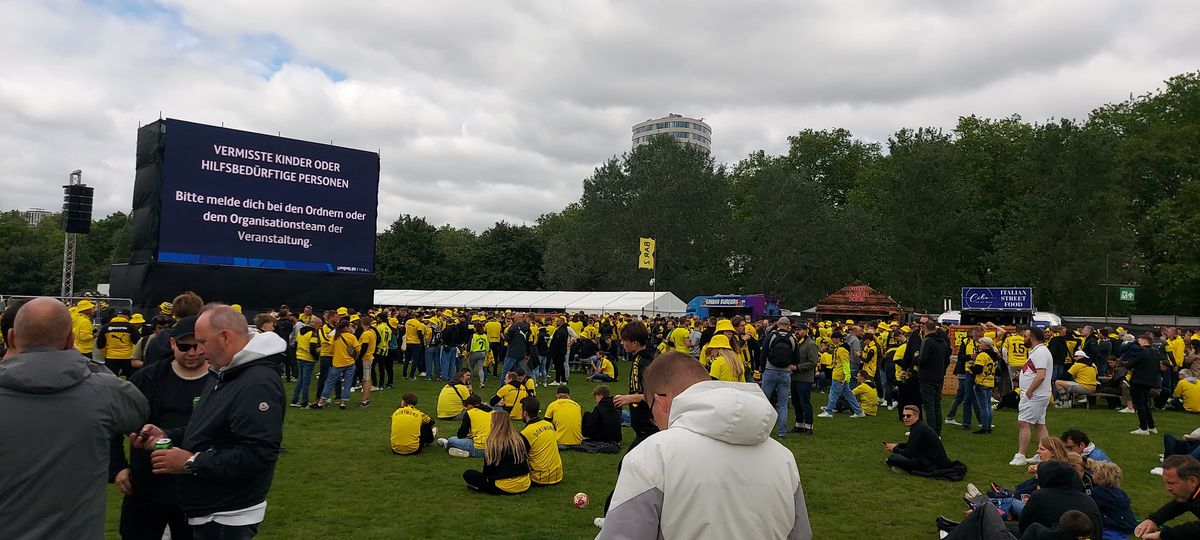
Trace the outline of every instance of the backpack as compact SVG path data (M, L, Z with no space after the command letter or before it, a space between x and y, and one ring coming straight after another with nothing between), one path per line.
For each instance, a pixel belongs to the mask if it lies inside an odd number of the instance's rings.
M791 365L797 345L794 336L789 332L774 331L768 339L769 344L767 348L767 360L771 366L782 369L786 369Z

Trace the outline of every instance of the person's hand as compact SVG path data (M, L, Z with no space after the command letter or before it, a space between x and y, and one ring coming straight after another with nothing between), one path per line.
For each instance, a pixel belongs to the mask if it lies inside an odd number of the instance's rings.
M193 453L179 448L169 448L171 449L156 450L151 455L151 462L154 474L184 474L184 464L188 459L192 457Z
M623 407L637 402L633 395L619 395L614 397L614 405L619 408L619 407Z
M790 371L794 372L798 370L798 366L796 365L789 365L789 371Z
M1153 533L1157 533L1158 527L1156 523L1150 519L1146 519L1137 526L1134 531L1134 535L1140 538L1150 538L1146 535Z
M134 359L131 362L131 366L135 369L139 369L143 367L144 366L144 362L142 360Z
M1037 470L1037 465L1029 465L1027 468L1027 472L1031 474L1036 474Z
M884 446L885 450L889 452L892 452L897 445L897 443L885 443Z
M139 432L131 433L128 436L133 447L145 450L154 450L155 441L165 436L165 432L160 428L152 424L146 424Z
M1026 398L1031 399L1033 398L1033 391L1032 389L1025 391Z
M114 484L118 490L124 495L131 495L133 491L131 483L131 472L129 468L125 468L117 473L114 480Z

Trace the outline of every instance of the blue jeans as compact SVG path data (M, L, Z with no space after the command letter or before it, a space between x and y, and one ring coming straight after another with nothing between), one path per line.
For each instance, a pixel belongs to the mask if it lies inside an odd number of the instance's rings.
M547 377L547 356L535 356L537 364L531 367L535 381L540 380L545 380Z
M439 356L441 350L441 346L431 346L425 349L425 363L422 372L425 373L426 380L431 380L437 376Z
M1054 399L1057 401L1065 398L1065 394L1059 390L1054 384L1055 381L1062 379L1064 368L1062 365L1054 365L1052 371L1052 377L1050 381Z
M355 372L355 366L353 364L343 367L332 367L326 381L325 386L321 393L320 398L325 400L333 392L340 382L342 389L342 400L349 400Z
M862 414L862 409L853 393L850 385L844 382L833 380L826 409L826 413L833 414L839 398L844 396L849 404L854 414Z
M315 366L315 362L298 360L299 374L299 378L294 388L291 403L308 404L309 387L312 380L312 374Z
M962 423L964 427L969 427L972 421L972 413L979 417L982 422L982 413L978 411L980 405L977 401L977 395L975 391L974 379L974 375L967 375L966 380L960 380L960 385L964 386L964 397L962 405L963 409L963 418ZM990 398L988 404L990 410Z
M973 390L974 400L980 422L981 428L987 429L992 427L992 413L991 400L992 388L973 384ZM969 415L968 417L968 422L964 422L964 426L969 423Z
M775 406L777 414L777 430L780 437L785 436L787 429L788 403L791 384L791 376L790 371L785 371L765 368L762 372L762 390L768 400L775 394Z
M797 381L791 381L791 390L793 405L796 410L796 422L801 424L810 425L813 423L813 408L811 402L811 394L813 383Z
M881 389L880 397L882 397L886 403L890 404L893 400L893 391L890 379L890 374L893 373L894 365L880 361L877 365L881 366L876 373L877 388Z
M945 418L951 419L955 417L959 407L968 399L968 374L960 374L955 376L958 380L958 385L954 399ZM931 423L935 420L939 423L943 420L939 418L933 420L927 419L927 422ZM964 423L967 422L965 408L964 409Z
M460 438L456 437L452 437L447 440L448 447L455 448L469 452L471 455L470 457L480 458L484 457L484 449L479 449L475 447L472 439Z
M509 372L514 371L522 363L523 359L509 356L506 356L503 363L503 371L500 377L502 377Z
M440 378L447 381L451 379L458 368L458 351L457 347L451 347L447 349L443 347L440 351Z
M416 377L421 370L425 349L423 345L419 344L407 344L404 353L404 357L401 375L403 377Z
M616 379L605 374L601 373L595 373L588 378L588 380L604 382L615 382Z

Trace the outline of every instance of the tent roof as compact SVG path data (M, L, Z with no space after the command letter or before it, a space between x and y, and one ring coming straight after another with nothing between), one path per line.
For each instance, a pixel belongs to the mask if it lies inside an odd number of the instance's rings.
M663 314L684 314L688 306L671 292L623 291L590 292L572 291L484 291L462 290L375 290L375 305L419 307L439 307L556 310L574 312L600 313Z

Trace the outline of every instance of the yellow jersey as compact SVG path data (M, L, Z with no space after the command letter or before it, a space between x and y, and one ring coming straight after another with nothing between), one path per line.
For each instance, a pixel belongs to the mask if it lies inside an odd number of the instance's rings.
M580 404L569 398L560 398L550 403L546 409L545 418L553 424L557 435L558 444L569 445L580 445L583 439L582 430L582 410Z
M845 383L849 381L851 368L850 363L850 351L842 345L835 346L833 353L832 376L834 381Z
M1188 379L1182 379L1177 384L1173 393L1174 396L1180 398L1185 411L1193 413L1200 412L1200 382L1196 382Z
M95 347L95 343L94 328L92 323L90 317L77 313L72 313L72 327L74 335L75 348L82 354L88 354L92 353Z
M501 404L510 411L510 418L517 420L521 420L521 414L520 403L524 398L534 394L533 379L528 379L522 384L504 384L498 390L496 396Z
M358 349L361 351L364 344L367 348L361 353L363 362L373 361L378 343L378 336L376 332L372 327L364 328L359 336L359 345Z
M491 320L485 323L484 328L485 333L489 342L498 343L501 341L501 324L497 321Z
M995 384L995 376L997 365L992 356L985 351L980 351L973 359L969 360L965 367L967 373L974 373L974 385L990 388L994 388ZM981 366L982 371L975 375L972 367L976 365Z
M332 367L345 367L354 365L359 346L359 342L351 332L344 332L340 334L332 337Z
M1010 367L1019 370L1023 368L1028 358L1027 346L1023 336L1015 335L1007 335L1004 340L1004 347L1007 352L1007 362Z
M323 325L317 335L319 342L318 354L322 357L331 357L333 354L333 349L332 338L334 331L329 325Z
M439 419L448 419L456 417L463 412L465 399L470 395L470 391L466 385L453 385L447 384L442 389L439 394L437 405L436 414Z
M688 341L690 333L686 328L679 326L672 330L672 332L668 335L667 340L674 351L690 354L690 348L688 344Z
M715 379L720 381L737 382L744 382L744 378L739 378L729 363L725 356L715 355L712 359L709 372L710 376ZM736 362L741 360L731 360Z
M461 434L471 439L475 448L481 450L486 449L486 443L490 430L491 414L490 409L486 410L479 407L474 407L465 411L464 417L464 421L467 425L466 433Z
M415 318L410 318L404 323L405 331L405 343L410 345L417 344L421 344L425 343L424 337L427 327L419 320Z
M601 366L597 371L598 374L602 374L607 376L611 378L615 378L615 370L614 366L611 361L608 360L608 358L603 358L601 362Z
M874 387L866 383L862 383L855 387L852 392L865 414L869 416L876 416L878 409L878 393Z
M1068 370L1068 373L1072 375L1076 383L1090 390L1094 391L1097 386L1097 370L1094 366L1086 364L1082 362L1074 362Z
M556 484L562 480L564 475L563 467L558 448L558 441L554 427L551 423L543 419L534 419L521 431L521 435L529 442L529 454L530 478L532 482L543 485L549 485Z
M93 348L102 350L105 359L118 360L128 360L132 358L134 345L137 340L137 331L124 316L114 316L109 323L101 327Z
M405 406L399 408L391 415L390 446L396 454L411 454L420 449L420 433L422 425L434 422L430 417L412 406Z
M306 326L297 332L296 359L300 361L315 362L317 359L312 356L312 345L315 340L319 340L318 332L311 327Z

